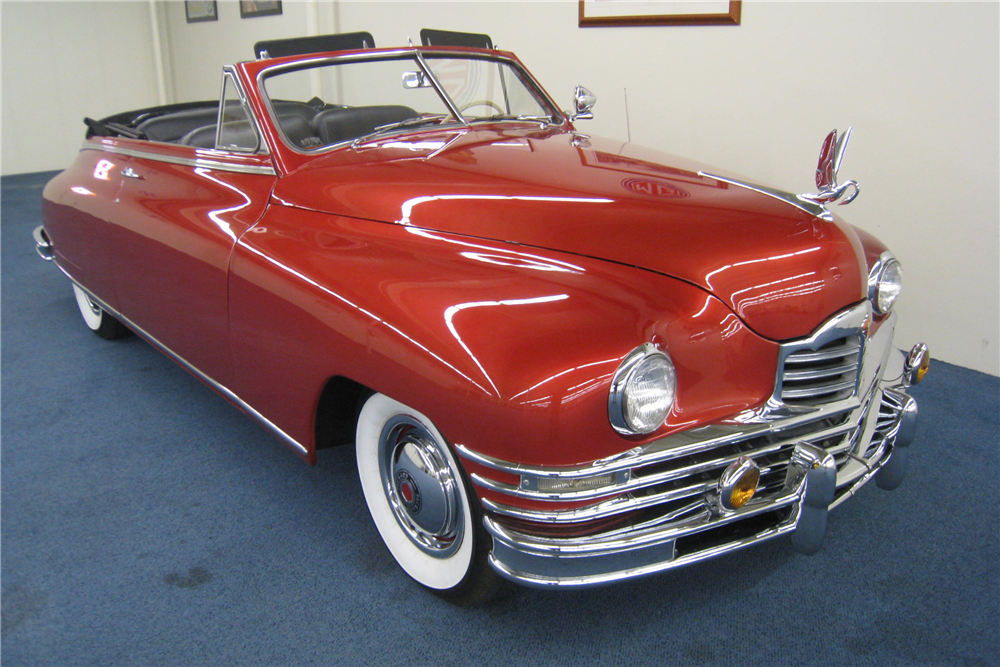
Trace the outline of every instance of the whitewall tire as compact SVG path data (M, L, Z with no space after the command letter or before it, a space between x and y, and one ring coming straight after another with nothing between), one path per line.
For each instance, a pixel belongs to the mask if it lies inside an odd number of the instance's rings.
M130 330L102 309L85 291L73 283L73 288L79 310L86 324L94 333L103 338L110 340L121 338L131 334Z
M483 602L501 590L502 582L486 563L488 549L477 499L472 496L456 458L442 435L426 416L382 394L372 394L363 405L358 419L356 443L357 461L361 484L368 508L381 537L397 562L410 577L439 595L459 604Z

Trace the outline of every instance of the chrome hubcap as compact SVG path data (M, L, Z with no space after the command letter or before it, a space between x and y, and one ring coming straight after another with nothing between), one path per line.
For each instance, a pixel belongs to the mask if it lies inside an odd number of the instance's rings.
M409 539L423 551L435 557L447 558L461 545L463 529L462 505L458 486L460 482L444 454L440 443L419 423L407 416L398 416L386 422L379 440L379 466L384 490L397 522Z

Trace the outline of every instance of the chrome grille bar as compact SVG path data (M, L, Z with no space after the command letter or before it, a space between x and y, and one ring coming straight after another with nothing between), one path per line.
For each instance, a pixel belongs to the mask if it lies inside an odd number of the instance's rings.
M811 380L830 377L837 377L849 372L857 371L859 364L854 362L830 368L817 369L800 371L786 370L784 376L786 381L798 381Z
M851 344L845 344L840 346L830 347L826 347L817 351L803 351L794 353L786 359L785 364L800 364L821 362L845 357L858 352L858 346Z
M808 404L813 405L837 400L853 394L858 381L862 349L862 339L858 332L835 339L816 343L816 347L801 348L801 343L792 344L792 349L783 355L783 363L779 371L781 401L791 404Z
M783 389L782 394L782 398L786 400L799 400L820 397L854 388L855 380L841 380L829 383L811 385L807 388L797 389Z
M825 429L821 428L805 435L794 432L789 435L772 433L764 437L764 442L755 447L740 448L736 451L706 460L650 474L643 474L643 469L672 460L665 457L636 463L628 480L624 483L572 492L550 492L533 491L496 481L477 473L472 474L473 481L479 486L510 495L541 500L570 501L601 498L614 494L620 494L720 470L742 456L758 457L777 453L803 441L815 442L851 433L857 426L848 421ZM752 436L737 443L753 441Z

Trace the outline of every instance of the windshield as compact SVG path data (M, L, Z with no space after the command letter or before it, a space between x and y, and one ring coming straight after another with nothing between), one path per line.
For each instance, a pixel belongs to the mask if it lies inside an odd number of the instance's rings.
M550 119L552 112L544 105L531 86L521 79L520 72L506 63L483 59L431 56L425 60L432 73L466 120L470 122L483 119L524 117Z
M311 66L280 70L264 75L263 90L287 144L297 149L311 151L349 142L365 141L386 134L408 131L422 126L527 120L558 123L558 112L551 108L526 75L509 62L485 57L443 56L426 55L426 67L414 56L409 54L380 59L327 61Z

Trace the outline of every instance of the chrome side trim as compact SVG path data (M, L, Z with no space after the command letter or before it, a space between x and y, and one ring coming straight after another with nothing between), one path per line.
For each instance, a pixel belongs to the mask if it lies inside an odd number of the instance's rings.
M124 155L139 158L192 167L239 173L276 176L276 170L270 166L248 165L235 164L214 159L205 155L205 150L198 150L199 158L186 158L165 155L155 152L102 144L96 144L85 140L80 150L94 150ZM222 157L226 153L219 151L211 151L208 155ZM165 144L163 145L176 146L173 144Z
M257 421L274 435L301 455L305 456L309 454L309 450L303 445L286 433L229 389L200 370L143 329L135 324L95 296L67 272L56 260L55 264L64 275L86 293L91 300L178 364Z
M483 507L496 514L534 522L558 524L579 522L603 518L626 512L642 509L672 500L675 496L669 492L638 498L627 495L618 496L605 502L572 510L528 510L504 505L488 499L482 499ZM701 496L698 500L665 515L666 520L674 520L679 517L697 510L703 510L705 506ZM695 493L706 493L716 486L713 482L707 482L688 488Z
M833 216L821 205L813 201L788 192L739 180L699 171L697 175L713 179L750 190L774 198L791 205L809 214L827 221L833 221Z

